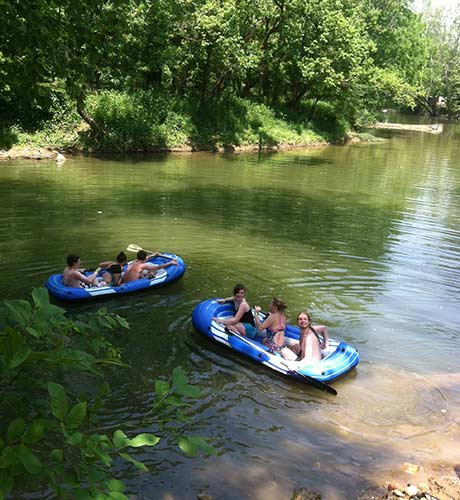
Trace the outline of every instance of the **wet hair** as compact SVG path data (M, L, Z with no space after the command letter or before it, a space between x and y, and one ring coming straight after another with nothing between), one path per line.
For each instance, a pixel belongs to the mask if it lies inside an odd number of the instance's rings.
M236 295L239 291L244 290L245 292L245 286L242 284L236 284L233 289L233 294Z
M144 250L139 250L137 253L137 259L140 260L145 260L147 256L147 252Z
M117 255L116 259L118 263L122 264L126 262L127 262L127 257L123 250Z
M70 267L76 263L77 263L80 258L80 257L74 254L69 254L67 258L67 263L69 267Z
M287 309L287 306L281 299L274 297L271 302L276 308L279 312L284 312L285 309Z

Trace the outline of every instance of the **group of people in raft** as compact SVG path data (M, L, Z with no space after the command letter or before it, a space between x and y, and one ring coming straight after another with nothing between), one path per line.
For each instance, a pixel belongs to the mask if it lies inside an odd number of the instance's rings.
M144 249L137 252L136 260L129 264L126 270L123 270L128 263L126 255L122 250L117 256L115 261L109 261L101 262L96 269L91 275L87 276L81 268L81 260L79 256L72 254L67 257L67 265L63 271L63 282L66 286L79 288L86 287L118 286L142 278L152 279L158 270L165 268L172 265L178 265L177 259L171 259L167 262L163 264L154 264L147 261L156 256L164 256L157 252L148 255ZM102 279L99 279L99 273L103 269Z
M259 316L261 309L259 305L254 307L255 314L253 315L250 307L245 298L245 286L237 283L234 288L232 297L218 299L218 303L233 303L235 311L234 316L227 318L212 317L214 321L223 324L227 330L249 338L259 340L268 347L270 352L277 352L286 359L309 362L322 360L322 349L327 349L329 341L327 327L323 325L311 326L311 318L308 312L302 311L297 316L297 322L300 332L300 341L286 347L285 332L287 320L285 313L287 306L280 298L273 298L269 305L269 313L261 323Z

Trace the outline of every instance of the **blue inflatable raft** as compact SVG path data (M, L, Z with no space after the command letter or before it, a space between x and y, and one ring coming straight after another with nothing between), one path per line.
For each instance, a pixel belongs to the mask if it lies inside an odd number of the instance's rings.
M310 378L320 382L327 382L342 376L358 364L360 358L357 350L347 343L330 339L328 348L322 351L323 356L322 360L306 364L300 361L289 361L285 359L278 353L269 351L257 337L253 340L242 336L229 333L222 324L213 321L211 317L220 317L224 318L234 316L233 304L219 304L216 299L210 299L202 302L196 306L192 314L192 322L196 330L208 337L276 371L299 380L306 381ZM287 325L285 333L285 345L290 345L299 340L300 333L298 327ZM261 314L260 318L261 322L265 316Z
M92 299L104 296L113 296L116 294L122 295L146 289L163 287L169 285L178 280L185 274L186 266L182 258L174 254L163 254L164 256L156 256L147 261L158 265L165 263L174 258L178 260L178 265L172 265L157 271L156 275L152 279L144 278L140 279L114 287L108 286L81 288L70 287L63 284L62 279L62 274L55 274L50 276L45 283L45 286L51 295L63 301L74 301ZM85 274L89 275L92 273L88 272ZM104 273L104 269L100 274Z

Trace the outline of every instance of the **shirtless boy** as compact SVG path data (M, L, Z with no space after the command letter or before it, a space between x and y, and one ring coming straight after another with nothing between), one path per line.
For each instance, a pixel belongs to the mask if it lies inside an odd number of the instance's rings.
M152 276L154 276L157 270L165 268L171 265L178 265L177 259L171 259L170 261L163 264L157 265L146 261L150 258L158 254L152 254L148 255L144 250L140 250L137 254L137 260L131 263L128 267L124 275L123 280L125 283L139 279L145 277L143 271L145 271Z
M89 276L87 276L80 271L80 257L72 254L67 257L67 265L63 271L63 281L64 285L71 287L79 288L83 288L83 283L91 286L95 286L97 281L97 276L101 268L99 267Z

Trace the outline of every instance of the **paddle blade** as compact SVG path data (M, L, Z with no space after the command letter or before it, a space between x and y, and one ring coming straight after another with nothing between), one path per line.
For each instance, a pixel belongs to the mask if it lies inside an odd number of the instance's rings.
M126 250L129 252L133 252L136 253L141 250L143 250L143 248L138 245L136 245L131 243L127 246Z

